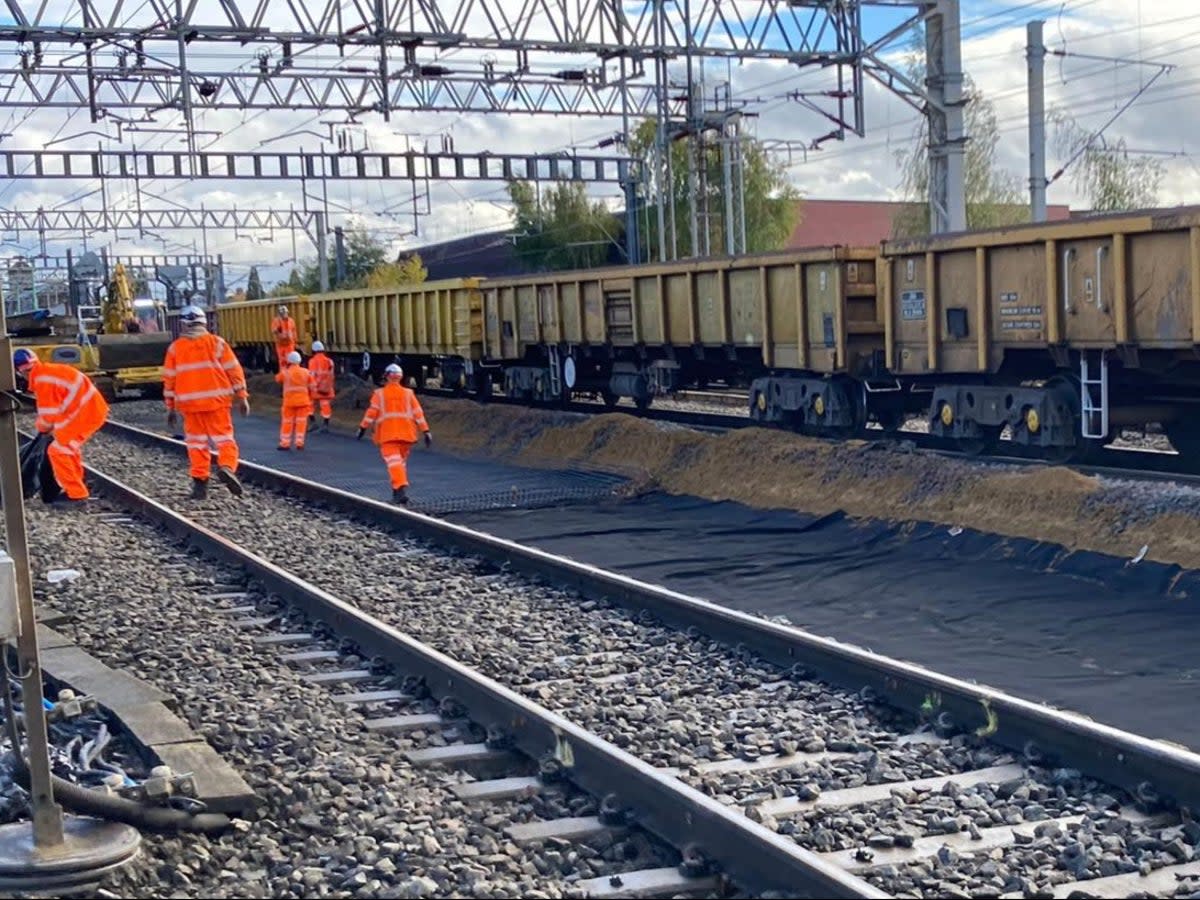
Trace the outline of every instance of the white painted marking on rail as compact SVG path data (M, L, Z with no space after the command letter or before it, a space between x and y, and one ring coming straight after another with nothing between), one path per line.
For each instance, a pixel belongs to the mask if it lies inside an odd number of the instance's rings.
M868 785L842 790L826 792L813 800L801 800L797 797L789 797L766 801L757 807L763 813L778 817L796 814L819 808L846 808L886 800L897 790L925 791L937 791L952 783L960 787L966 787L983 783L1000 783L1025 776L1024 769L1018 765L1006 765L977 770L950 776L939 776L904 782L895 782L876 785Z

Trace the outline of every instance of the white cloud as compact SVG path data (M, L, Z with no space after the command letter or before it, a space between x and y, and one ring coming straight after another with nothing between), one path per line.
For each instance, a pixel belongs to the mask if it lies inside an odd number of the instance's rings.
M1067 53L1169 62L1176 67L1105 133L1138 149L1186 154L1162 159L1168 170L1160 200L1166 205L1200 199L1200 170L1190 154L1200 149L1200 123L1192 113L1200 80L1200 9L1179 3L1140 5L1123 0L1066 0L1059 18L1057 2L1044 4L1046 44ZM430 214L419 218L421 236L402 240L401 231L412 226L412 186L406 182L310 182L303 193L295 182L156 182L143 186L143 206L282 208L322 205L327 194L332 210L350 210L398 248L503 227L508 221L503 184L459 182L427 185ZM363 115L361 135L373 150L403 151L408 146L440 148L445 135L460 152L531 153L573 148L582 153L604 153L594 145L620 128L619 120L400 113L385 123L379 115ZM875 82L868 79L865 104L867 135L825 145L789 167L790 176L809 197L894 198L898 182L894 152L912 141L915 111ZM995 106L1003 137L999 153L1004 166L1024 180L1026 176L1024 21L1015 13L986 18L994 3L964 1L964 66ZM822 91L835 87L830 70L799 70L782 63L753 61L731 67L712 61L703 67L709 88L731 72L735 96L752 99L756 133L763 138L809 143L835 126L786 96L790 90ZM1154 73L1149 66L1124 65L1072 56L1050 56L1046 65L1047 102L1070 108L1082 125L1097 128ZM251 113L201 111L197 127L221 132L209 149L281 151L303 147L313 151L342 114L293 112ZM243 274L253 262L282 273L289 258L313 254L308 237L278 232L225 234L165 233L168 243L124 234L113 250L176 253L180 245L222 253ZM39 147L56 138L79 136L55 147L95 148L98 130L116 134L113 123L90 124L84 111L69 118L59 109L0 113L0 150ZM97 184L22 179L0 185L0 204L7 208L99 205L98 197L79 198ZM179 135L144 132L111 146L179 147ZM111 207L130 208L136 203L133 183L109 182L105 198ZM1050 188L1050 203L1083 204L1066 177ZM462 69L479 60L479 55L450 49L441 56ZM615 205L620 200L618 187L605 185L591 192ZM179 116L160 111L150 127L168 128ZM240 51L203 48L206 67L224 63L213 54ZM534 58L537 72L562 63L562 59ZM18 246L37 248L37 235L18 236ZM0 255L16 252L11 243L0 245ZM4 67L13 62L13 54L0 54ZM544 36L546 22L530 24ZM1050 172L1063 162L1051 156ZM73 6L62 0L60 16ZM327 50L309 59L333 57ZM46 52L62 56L71 48ZM423 209L425 184L417 203Z

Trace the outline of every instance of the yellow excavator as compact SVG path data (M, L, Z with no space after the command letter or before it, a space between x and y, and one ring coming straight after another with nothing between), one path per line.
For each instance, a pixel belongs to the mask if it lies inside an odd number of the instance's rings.
M161 395L163 360L172 338L167 328L165 303L149 298L135 298L133 282L122 263L117 263L98 305L80 305L57 316L41 310L27 328L13 328L14 320L10 320L10 329L15 331L16 345L29 349L45 361L71 365L88 374L107 399L114 399L120 391L138 390L145 396Z

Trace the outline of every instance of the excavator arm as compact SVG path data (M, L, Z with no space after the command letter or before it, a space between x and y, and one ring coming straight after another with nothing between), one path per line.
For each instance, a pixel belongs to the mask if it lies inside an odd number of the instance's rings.
M116 263L103 306L103 317L104 333L111 335L123 333L127 322L136 318L133 302L134 296L133 284L127 273L123 263Z

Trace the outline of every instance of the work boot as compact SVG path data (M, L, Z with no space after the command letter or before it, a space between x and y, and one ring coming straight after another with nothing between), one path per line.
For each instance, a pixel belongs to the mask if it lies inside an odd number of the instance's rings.
M192 488L191 499L200 500L207 498L208 484L208 480L196 477L192 478Z
M303 444L297 444L294 448L298 451L303 451L305 448Z
M228 467L221 466L218 471L218 477L225 485L232 494L239 497L243 495L244 489L240 481L233 470Z
M392 499L394 503L402 505L407 505L409 501L406 489L406 487L393 488Z
M323 418L322 431L324 432L328 432L330 428L330 419L326 417L327 418Z
M289 452L292 447L288 446L281 445L277 447L277 451L285 452Z

